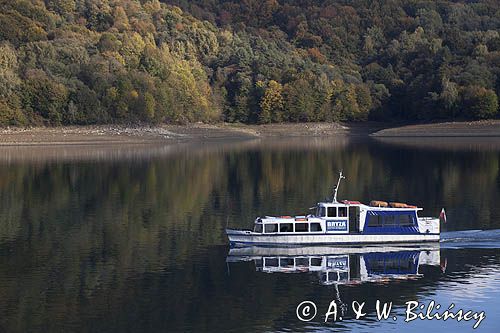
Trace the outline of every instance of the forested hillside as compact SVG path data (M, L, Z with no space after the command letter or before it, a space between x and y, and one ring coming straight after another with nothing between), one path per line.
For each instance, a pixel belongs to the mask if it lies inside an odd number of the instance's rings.
M500 87L500 7L497 0L473 1L349 0L245 0L241 1L207 0L181 1L133 0L0 0L0 125L11 125L121 123L203 122L219 121L261 123L290 121L389 120L480 119L498 117Z

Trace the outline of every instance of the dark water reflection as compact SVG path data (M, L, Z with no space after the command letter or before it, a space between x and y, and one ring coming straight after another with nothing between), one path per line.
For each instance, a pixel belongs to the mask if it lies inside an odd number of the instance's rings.
M457 140L389 140L301 139L171 146L83 147L36 147L0 148L0 327L6 331L265 331L342 329L359 331L377 328L381 331L400 328L401 322L378 323L372 318L326 325L319 320L304 324L296 319L295 308L302 300L313 299L324 309L338 291L346 304L351 301L393 300L399 309L406 300L439 299L448 304L452 301L493 315L480 326L485 331L499 327L494 315L499 303L499 241L491 235L463 243L451 241L440 248L440 260L446 260L446 272L433 265L418 279L351 285L323 285L316 274L266 274L257 270L252 262L232 263L228 274L225 226L249 227L257 214L303 213L314 203L330 195L338 170L343 169L348 179L338 196L367 202L372 199L399 200L424 206L426 215L437 215L441 207L447 207L448 222L443 231L479 229L500 230L500 141L489 139ZM462 323L421 322L404 325L405 330L439 327L467 331L472 325Z

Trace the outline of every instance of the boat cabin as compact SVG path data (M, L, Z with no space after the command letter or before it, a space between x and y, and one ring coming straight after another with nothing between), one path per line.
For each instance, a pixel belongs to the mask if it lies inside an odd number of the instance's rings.
M310 218L312 216L287 216L273 217L267 216L264 218L258 218L255 223L254 232L267 234L282 233L323 233L324 231L321 221L317 221Z
M356 233L360 231L360 223L361 203L356 201L346 201L348 202L336 203L329 203L323 202L317 204L315 217L325 220L326 232L339 233Z
M348 234L408 234L419 233L417 210L418 212L421 208L404 204L394 203L383 205L381 201L374 201L369 206L356 201L345 200L341 202L319 202L315 208L315 214L311 214L304 216L280 216L276 217L268 216L256 219L254 228L254 232L266 234L288 234L307 233Z

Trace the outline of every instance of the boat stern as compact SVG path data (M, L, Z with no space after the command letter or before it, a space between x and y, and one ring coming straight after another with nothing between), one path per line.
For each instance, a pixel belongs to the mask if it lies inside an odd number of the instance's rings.
M423 234L440 234L440 220L439 218L427 217L420 217L419 216L418 221L419 232Z

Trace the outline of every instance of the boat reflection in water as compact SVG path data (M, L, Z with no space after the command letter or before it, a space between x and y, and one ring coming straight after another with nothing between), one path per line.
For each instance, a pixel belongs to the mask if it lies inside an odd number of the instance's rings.
M230 248L226 262L254 261L257 271L268 273L295 273L316 272L319 276L320 282L325 285L340 284L357 284L365 282L387 282L393 280L406 280L417 279L423 276L421 272L422 266L432 266L444 268L441 264L439 243L423 246L416 246L364 247L360 248L344 247L294 247L290 248L260 247Z

